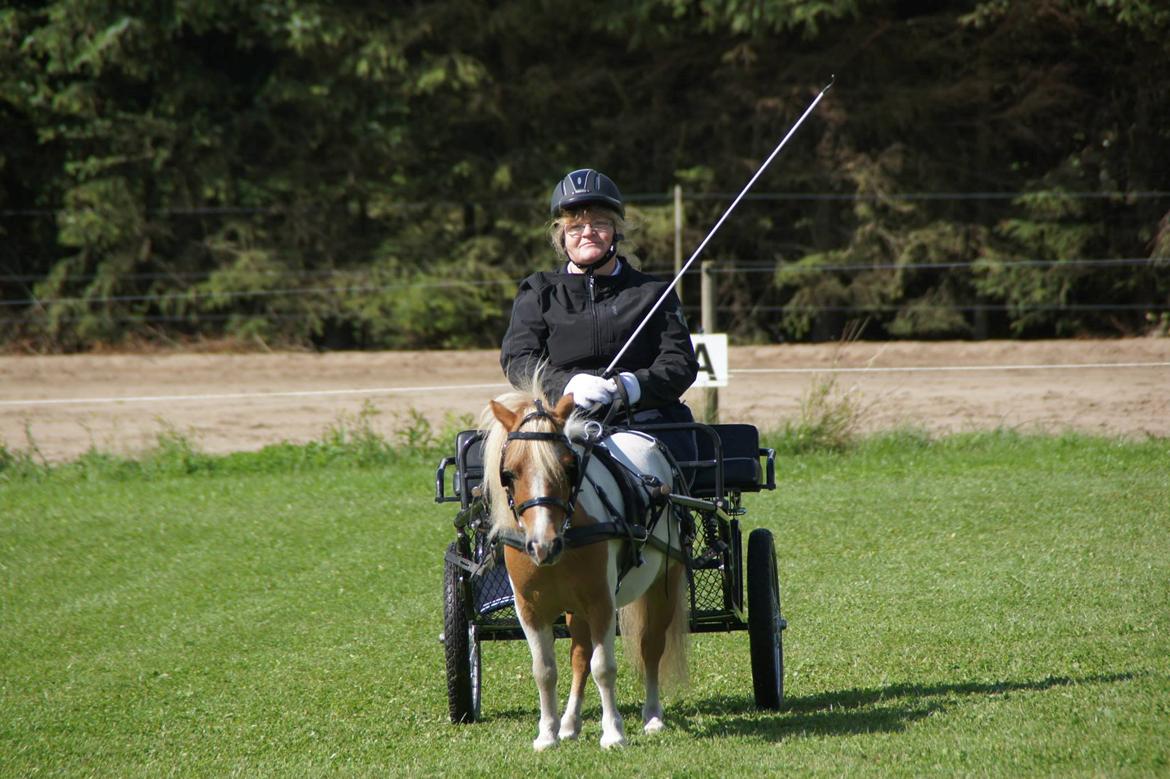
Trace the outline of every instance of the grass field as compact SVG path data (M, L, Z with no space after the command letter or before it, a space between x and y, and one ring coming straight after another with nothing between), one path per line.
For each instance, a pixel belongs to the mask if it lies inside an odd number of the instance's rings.
M441 571L452 510L432 503L432 459L401 457L339 462L291 449L224 459L200 459L176 445L154 461L130 466L95 457L68 469L0 467L0 776L598 775L631 776L823 775L1170 776L1170 440L1142 442L988 434L929 441L908 434L869 440L845 454L814 453L782 458L779 490L751 498L746 527L769 526L777 537L784 614L787 706L778 713L753 709L746 633L693 637L692 686L667 699L669 732L651 739L638 731L639 686L624 669L618 687L632 745L621 753L600 752L597 698L591 690L583 740L540 755L531 752L537 705L526 646L519 642L485 644L484 722L460 727L447 722L441 632Z

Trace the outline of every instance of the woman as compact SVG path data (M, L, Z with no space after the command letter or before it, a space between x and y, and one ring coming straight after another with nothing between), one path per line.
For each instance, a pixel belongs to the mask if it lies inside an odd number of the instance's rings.
M595 411L609 405L619 393L618 380L632 407L635 423L690 422L694 418L679 398L695 380L698 366L679 299L672 290L615 366L615 378L601 376L664 292L668 283L638 271L617 251L624 227L624 206L619 189L607 176L589 168L571 172L552 190L549 237L563 264L557 270L535 272L521 282L501 350L501 364L510 382L517 387L530 380L539 366L544 392L551 399L570 393L579 407ZM678 459L693 459L693 437L689 433L677 441L666 441Z

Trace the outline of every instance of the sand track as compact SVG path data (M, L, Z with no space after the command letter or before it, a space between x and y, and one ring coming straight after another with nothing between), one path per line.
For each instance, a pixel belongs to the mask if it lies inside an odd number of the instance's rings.
M281 440L301 442L317 438L344 417L354 418L366 404L378 411L372 426L387 437L409 425L415 412L440 427L447 415L477 414L488 398L504 389L495 351L416 352L213 354L181 353L0 357L0 442L12 449L35 448L49 460L71 459L91 447L128 454L152 446L161 431L176 430L208 452L250 450ZM913 342L737 347L730 352L731 382L720 393L721 419L774 428L799 416L801 400L815 384L833 380L833 400L849 394L865 431L913 425L936 433L1002 428L1058 432L1065 430L1132 436L1170 436L1170 338L1017 342ZM693 389L686 400L697 407L702 399Z

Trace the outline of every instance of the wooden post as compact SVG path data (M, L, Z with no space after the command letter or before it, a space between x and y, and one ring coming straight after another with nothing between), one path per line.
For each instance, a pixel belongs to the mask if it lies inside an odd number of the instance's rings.
M701 321L703 334L712 334L716 332L716 293L713 273L714 261L704 260L701 264ZM703 421L708 424L717 424L719 420L719 396L717 387L708 387L703 390L704 400Z
M674 197L674 275L676 278L683 268L682 249L682 230L683 222L681 186L676 184L673 191ZM683 302L683 279L680 278L676 288L676 293L680 301Z

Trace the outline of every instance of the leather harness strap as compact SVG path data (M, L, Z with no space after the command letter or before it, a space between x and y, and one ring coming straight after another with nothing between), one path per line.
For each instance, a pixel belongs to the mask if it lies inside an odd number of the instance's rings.
M579 547L610 540L621 539L647 544L681 562L688 562L683 551L650 534L644 526L613 522L604 522L587 526L570 528L564 535L564 542L567 548ZM515 530L505 529L498 532L496 538L503 544L519 551L525 551L523 538Z
M533 419L552 419L552 415L547 412L542 403L538 398L535 402L535 410L524 417L513 432L508 433L500 459L500 480L504 487L510 509L518 522L522 514L530 508L541 506L551 506L561 509L565 515L563 530L567 530L573 513L580 488L580 475L583 471L581 459L562 432L521 432L520 428ZM509 477L503 467L507 444L515 440L545 441L563 444L569 452L573 455L578 476L574 481L568 500L548 495L536 496L517 505L514 500Z
M660 540L652 534L663 514L669 498L653 489L659 484L657 479L632 472L607 449L596 444L613 431L584 442L584 454L578 454L562 431L552 432L522 432L520 428L533 419L553 419L540 400L536 400L534 411L525 416L512 432L508 433L504 448L513 440L544 441L564 444L573 455L576 473L568 500L550 495L536 496L519 504L514 503L510 479L503 466L504 458L502 451L500 462L500 476L510 507L518 523L524 511L537 506L551 506L561 509L565 516L561 534L566 548L573 548L615 539L627 540L619 574L619 583L628 571L644 562L641 550L647 544L681 562L689 563L687 551ZM588 480L610 516L610 521L579 527L570 526L581 488L587 478L586 469L592 455L612 474L621 494L624 512L618 510L593 480ZM524 538L514 530L504 529L497 534L498 541L521 552L527 552ZM650 520L645 526L636 520L649 515Z

